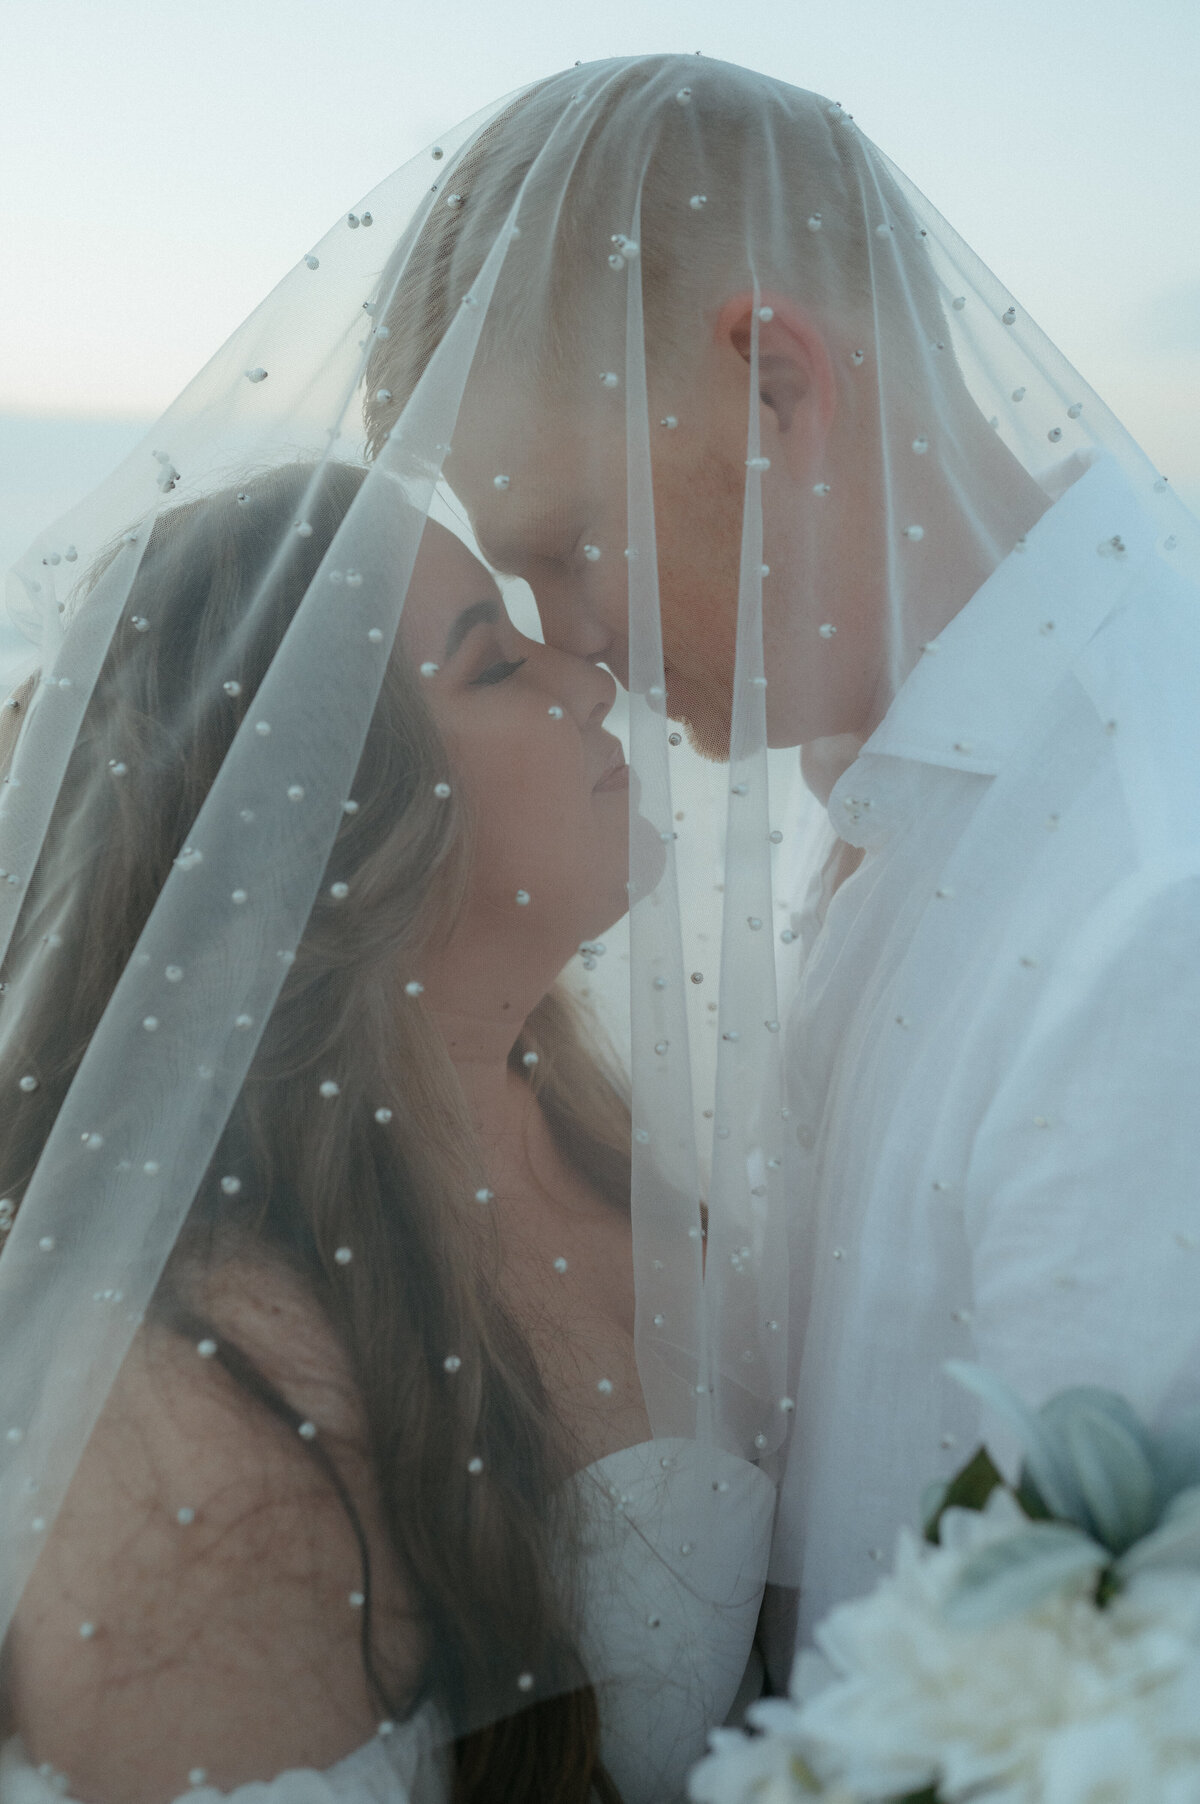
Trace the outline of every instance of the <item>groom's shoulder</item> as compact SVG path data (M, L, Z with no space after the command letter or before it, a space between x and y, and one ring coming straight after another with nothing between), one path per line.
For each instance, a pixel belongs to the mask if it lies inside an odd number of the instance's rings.
M1080 657L1080 668L1100 671L1114 662L1135 681L1141 672L1153 672L1157 679L1167 667L1174 669L1176 684L1200 683L1200 671L1194 659L1200 650L1200 588L1159 556L1151 556L1139 563L1119 604L1111 611ZM1185 654L1185 663L1180 666L1180 653Z
M1200 590L1156 557L1140 569L1125 598L1079 655L1073 668L1111 748L1115 774L1145 859L1185 867L1193 851L1200 867L1200 612Z

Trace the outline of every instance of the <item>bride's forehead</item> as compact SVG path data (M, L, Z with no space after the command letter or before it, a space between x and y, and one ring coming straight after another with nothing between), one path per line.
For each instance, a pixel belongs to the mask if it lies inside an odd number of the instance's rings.
M427 520L402 606L399 642L408 661L440 665L445 659L456 623L465 612L492 603L501 615L504 610L502 597L489 570L454 533L434 520Z

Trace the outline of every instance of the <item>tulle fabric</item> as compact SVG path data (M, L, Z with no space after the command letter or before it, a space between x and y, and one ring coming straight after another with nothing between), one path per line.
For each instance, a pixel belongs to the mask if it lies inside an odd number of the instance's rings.
M700 1524L715 1535L729 1458L776 1477L785 1465L811 1275L806 1167L791 1118L783 1030L803 948L802 907L836 879L824 799L949 616L1005 559L1052 501L1051 466L1102 451L1118 462L1152 524L1155 553L1193 581L1200 570L1200 533L1167 484L1020 307L838 105L768 78L693 57L654 57L580 67L499 103L411 161L332 226L198 375L113 478L38 538L11 578L10 604L38 659L0 811L0 930L8 955L0 1044L6 1110L20 1111L55 1074L24 1067L22 1047L59 955L84 960L91 861L126 768L195 739L229 704L238 637L197 641L175 709L124 754L97 734L94 762L80 755L101 675L161 630L151 605L133 610L140 568L177 509L208 506L247 510L280 469L303 472L242 615L264 618L324 508L338 523L179 843L16 1201L0 1265L2 1619L8 1621L203 1186L313 925L332 916L360 762L402 622L427 520L447 528L497 572L516 623L538 636L534 601L601 583L627 600L628 644L613 716L629 758L628 915L582 941L562 980L611 1042L629 1097L636 1376L653 1438L702 1450L688 1467ZM678 728L661 608L686 585L656 479L700 416L684 353L707 335L722 294L748 296L736 547L715 579L737 602L725 757ZM803 480L764 453L759 395L777 368L774 333L791 300L822 328L829 419L858 423L854 460L832 425L802 452ZM862 692L861 732L849 731L835 697ZM542 902L514 888L513 916ZM546 819L546 856L566 838ZM854 637L866 609L872 652Z

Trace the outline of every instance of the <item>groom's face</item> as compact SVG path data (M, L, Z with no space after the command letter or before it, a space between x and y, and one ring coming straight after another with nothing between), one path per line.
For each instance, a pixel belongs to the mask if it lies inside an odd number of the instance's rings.
M627 685L629 664L627 564L628 524L626 432L623 397L611 409L589 407L586 423L549 398L535 408L519 385L500 377L472 385L457 426L446 476L466 507L481 550L493 567L528 581L536 599L547 643L605 664ZM698 395L693 406L680 409L678 427L657 426L661 414L651 400L653 496L667 711L685 726L696 748L713 759L727 756L731 713L744 478L744 463L727 456L717 420L703 415Z

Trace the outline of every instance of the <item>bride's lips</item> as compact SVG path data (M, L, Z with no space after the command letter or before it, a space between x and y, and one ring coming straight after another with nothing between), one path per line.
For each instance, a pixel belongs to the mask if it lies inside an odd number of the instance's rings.
M628 764L623 763L611 771L594 786L593 793L604 793L615 791L628 790L629 786L630 774Z
M619 745L614 748L613 753L605 770L594 786L593 793L605 793L610 791L627 790L629 786L629 767L625 760L623 750Z

